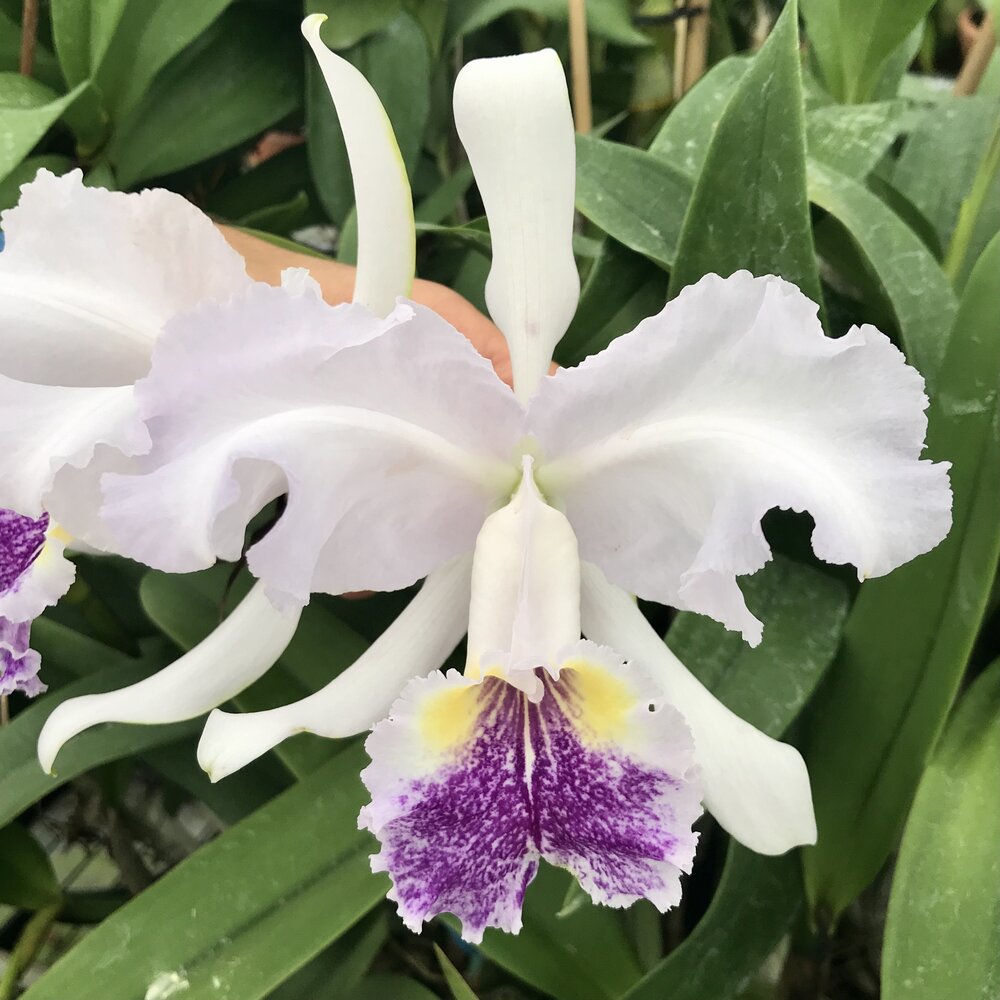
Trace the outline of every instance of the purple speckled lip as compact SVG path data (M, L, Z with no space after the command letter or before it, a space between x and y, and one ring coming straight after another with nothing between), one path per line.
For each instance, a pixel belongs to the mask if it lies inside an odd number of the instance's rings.
M377 831L384 848L372 867L390 873L401 917L413 929L440 912L454 912L463 921L463 936L475 942L489 926L517 931L524 894L542 858L572 871L595 900L621 906L646 896L671 906L679 897L679 873L689 868L696 840L689 826L700 809L684 778L632 757L611 742L589 743L572 717L583 712L568 674L557 682L540 670L546 691L538 705L500 677L489 676L465 693L476 702L471 733L440 768L427 777L395 785L391 802L378 801L379 813L393 817ZM381 790L370 786L374 806ZM693 796L695 808L684 805Z
M20 580L41 552L45 542L45 537L49 522L47 513L36 519L23 516L11 510L0 510L0 595L17 589Z
M0 615L0 696L8 695L18 690L31 698L47 689L39 679L40 655L29 648L30 634L30 622L11 622Z

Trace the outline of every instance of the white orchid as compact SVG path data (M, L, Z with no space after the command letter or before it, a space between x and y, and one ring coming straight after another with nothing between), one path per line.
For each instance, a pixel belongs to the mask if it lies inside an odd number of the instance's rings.
M762 625L747 611L735 577L760 569L771 555L759 521L774 506L811 512L816 555L878 576L939 543L951 524L947 467L920 460L926 426L922 380L881 332L865 325L836 340L825 337L813 302L778 277L708 275L596 357L548 377L551 354L578 305L579 281L573 256L574 138L563 71L552 51L470 63L455 84L455 117L488 214L494 254L486 301L511 350L513 393L461 335L434 313L404 299L412 272L413 227L408 188L385 115L362 76L322 46L316 17L304 25L341 115L355 179L359 225L358 291L353 305L329 307L301 275L280 288L246 284L169 320L134 396L152 443L147 454L104 476L104 519L115 549L174 573L241 556L248 521L278 495L288 497L282 517L247 553L259 609L271 600L290 621L314 592L401 588L427 577L419 595L359 661L315 695L267 713L210 715L198 754L213 779L224 777L298 731L346 737L376 725L366 779L374 797L363 818L384 843L377 864L391 872L402 914L413 925L446 907L460 915L471 938L490 925L517 928L520 898L540 856L570 867L596 899L618 905L644 895L663 908L676 900L678 873L690 864L697 796L733 836L756 851L775 854L816 839L808 777L799 752L764 735L728 711L675 659L638 609L630 594L712 616L756 645ZM221 658L201 672L174 666L131 689L64 703L48 721L39 751L47 766L68 737L102 720L165 721L197 715L281 653L276 640L259 652L252 670ZM488 817L499 787L518 789L523 808L471 848L460 818ZM464 677L435 674L469 623L469 664ZM235 633L254 624L243 606L221 627ZM642 770L641 795L622 776ZM604 845L603 862L585 848L589 839Z

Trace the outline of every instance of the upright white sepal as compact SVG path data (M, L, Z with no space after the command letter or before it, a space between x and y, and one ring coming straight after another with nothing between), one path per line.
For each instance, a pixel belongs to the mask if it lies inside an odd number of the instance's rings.
M556 53L548 49L536 53L472 61L459 72L453 95L456 127L470 160L489 221L493 260L485 291L489 312L506 337L510 351L515 392L526 403L549 368L553 350L574 315L579 296L579 280L572 249L575 190L575 143L572 117L564 74Z
M277 610L266 597L262 583L257 583L240 604L206 639L170 665L142 681L119 690L70 699L57 707L48 718L39 736L38 757L43 770L50 774L58 752L69 739L95 725L107 722L159 724L181 721L199 716L239 693L262 675L276 662L294 635L300 615L299 610L287 613Z
M358 254L354 301L365 306L378 316L385 316L393 309L397 296L409 294L415 273L415 233L411 193L406 171L390 122L374 89L353 65L331 52L321 40L320 29L327 16L313 13L302 22L302 32L313 51L331 94L341 126L350 163L358 218Z

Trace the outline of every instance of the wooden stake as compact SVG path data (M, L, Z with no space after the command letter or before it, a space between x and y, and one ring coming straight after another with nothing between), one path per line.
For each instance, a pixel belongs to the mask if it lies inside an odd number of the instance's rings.
M997 38L992 13L987 13L982 22L977 36L964 61L953 88L953 93L958 96L965 96L975 94L981 82L996 48Z
M34 60L38 22L38 0L23 0L22 17L22 33L20 53L19 71L22 75L31 76L33 71Z
M573 107L575 127L578 133L587 134L592 130L592 106L591 99L588 38L586 14L586 0L568 0L569 35Z

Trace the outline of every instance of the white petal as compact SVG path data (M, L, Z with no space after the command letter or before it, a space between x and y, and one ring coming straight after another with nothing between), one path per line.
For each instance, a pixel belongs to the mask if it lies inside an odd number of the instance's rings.
M733 837L757 853L779 855L796 846L815 843L816 831L808 774L800 754L793 747L771 739L729 711L676 659L627 593L609 583L596 567L584 562L582 576L582 621L584 634L593 641L609 646L646 669L661 686L668 701L682 714L692 732L704 791L705 807Z
M0 594L0 617L16 623L29 621L37 617L48 607L54 606L68 590L75 578L76 566L64 555L67 538L57 525L49 523L41 549L12 586ZM11 511L0 511L0 519L6 520L12 515ZM8 550L3 552L4 556L10 555Z
M39 736L38 755L43 770L50 774L60 748L72 737L100 723L117 722L144 724L170 723L197 717L239 693L269 669L278 659L292 638L298 623L299 612L285 613L274 608L258 583L220 625L197 646L165 668L142 681L117 691L74 698L60 704L48 718Z
M460 71L453 96L456 127L471 162L488 217L492 242L492 266L485 289L489 312L506 337L510 351L515 391L522 401L529 400L549 366L554 348L572 319L579 297L579 278L572 250L575 188L575 144L572 117L563 70L556 54L549 49L530 54L472 61Z
M528 417L548 459L535 476L544 492L566 512L580 541L581 557L600 566L612 581L645 598L710 615L756 644L762 625L747 611L735 577L759 570L771 555L759 521L774 506L808 511L814 517L813 550L827 562L855 564L862 578L881 575L935 546L949 530L951 498L946 465L919 460L926 431L924 382L887 338L871 326L854 328L838 340L824 337L814 305L793 286L775 277L756 278L742 271L727 279L708 275L596 357L545 380Z
M471 558L464 555L431 574L406 609L355 663L318 692L296 702L268 711L238 714L215 711L209 716L198 749L199 763L215 782L237 771L295 733L306 732L329 738L347 737L370 728L385 715L407 681L437 671L465 633Z
M397 296L410 294L415 268L415 233L411 193L405 167L388 118L376 93L361 73L350 63L331 52L320 39L320 28L327 16L313 13L302 22L302 32L313 50L336 107L350 163L358 218L358 256L354 301L365 306L378 316L386 316L393 309Z
M65 488L54 488L62 467L85 470L97 452L133 455L149 449L149 437L135 409L132 386L100 388L51 386L17 381L0 375L0 505L37 518L46 510L58 518L70 532L100 546L91 529L96 527L96 470L78 471Z
M303 604L313 591L394 590L412 583L454 556L469 551L486 515L511 488L517 473L508 456L522 432L523 410L467 340L427 309L404 303L386 320L378 320L360 305L331 307L312 295L258 285L225 306L207 306L173 323L156 348L151 375L135 389L155 443L150 456L139 461L144 476L107 476L105 519L124 553L174 573L210 566L216 557L238 558L248 521L273 497L288 492L286 512L265 537L249 550L249 565L276 601Z
M523 659L529 671L543 663L554 664L560 650L580 639L579 599L579 560L576 538L565 516L544 502L533 480L531 457L524 458L522 481L510 503L488 518L478 536L474 553L466 676L478 676L479 668L500 654L509 654L510 665L517 666Z
M177 194L157 189L129 195L84 186L79 169L59 178L42 169L34 181L23 188L19 205L3 213L2 226L7 243L0 257L0 374L26 381L69 386L109 386L129 384L146 372L151 344L168 318L206 298L224 299L248 282L241 257L231 249L207 216Z

